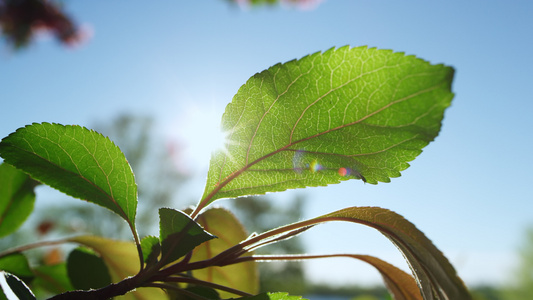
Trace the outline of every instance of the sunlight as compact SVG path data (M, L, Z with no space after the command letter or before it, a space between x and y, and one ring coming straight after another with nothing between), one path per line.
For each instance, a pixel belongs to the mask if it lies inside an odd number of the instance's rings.
M223 111L212 106L204 106L195 104L187 107L180 115L175 125L178 130L175 132L178 139L184 143L184 156L185 160L191 163L190 167L207 167L211 156L212 152L223 149L226 142L226 135L221 131L220 122Z

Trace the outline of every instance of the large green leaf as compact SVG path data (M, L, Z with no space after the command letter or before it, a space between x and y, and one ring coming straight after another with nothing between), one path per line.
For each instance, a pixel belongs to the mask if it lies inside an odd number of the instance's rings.
M32 211L33 209L35 198L34 187L39 183L32 179L26 174L18 170L5 162L0 165L0 237L10 234L20 227Z
M67 126L45 123L40 124L36 123L19 129L0 142L0 155L7 162L29 174L34 178L69 195L95 203L107 208L124 218L133 230L137 203L137 188L131 168L120 149L107 138L98 133L79 126Z
M74 237L68 240L87 246L99 254L107 266L113 282L118 282L123 279L137 274L140 268L137 248L134 243L112 240L94 236L82 236L78 237ZM137 288L136 290L116 298L122 300L169 299L161 289L153 288Z
M199 261L209 259L244 240L248 235L240 223L231 212L222 208L211 208L202 213L198 218L197 222L202 225L204 229L219 237L202 244L194 249L193 255L191 261ZM257 293L259 288L258 274L257 267L255 262L246 262L222 267L211 267L195 270L192 273L195 278L225 286L253 294ZM235 297L235 295L224 291L219 291L221 298Z
M169 263L183 256L191 251L197 246L215 237L200 226L187 215L180 211L169 208L162 208L159 210L160 218L161 258L165 263Z
M352 178L362 179L369 183L388 182L409 166L408 162L421 153L421 149L438 135L444 111L450 104L453 96L450 90L454 72L452 68L441 65L433 65L421 59L388 50L343 47L313 54L300 59L277 65L253 76L240 89L226 109L222 119L222 128L226 135L225 148L214 153L211 160L206 187L199 208L204 207L215 199L278 191L309 186L321 186L335 183Z

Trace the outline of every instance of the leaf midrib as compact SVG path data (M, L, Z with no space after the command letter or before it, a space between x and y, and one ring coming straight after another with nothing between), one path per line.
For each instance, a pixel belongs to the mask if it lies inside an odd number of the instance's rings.
M422 90L388 103L382 107L353 122L336 127L296 141L288 143L288 144L257 159L245 165L240 169L232 173L220 182L219 183L216 188L201 201L200 205L207 203L225 186L234 179L254 165L274 155L287 150L291 147L297 144L332 132L338 130L360 123L373 116L394 105L439 88L442 85L447 83L443 80L437 84L426 89ZM369 155L376 154L376 152L372 153L364 154L358 154L357 156ZM398 145L410 139L407 139L395 144ZM329 153L333 155L341 155L343 154Z

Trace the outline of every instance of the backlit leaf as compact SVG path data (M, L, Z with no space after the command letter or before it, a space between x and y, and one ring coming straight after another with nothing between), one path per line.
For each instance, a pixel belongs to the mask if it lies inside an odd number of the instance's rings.
M378 230L393 242L403 254L409 264L420 287L422 294L426 300L435 299L450 299L465 300L472 299L462 280L458 277L456 271L446 258L433 244L426 236L411 223L398 214L386 209L377 207L353 207L341 210L313 219L312 222L343 221L360 223L374 228Z
M169 208L162 208L159 211L160 219L161 259L166 262L171 262L183 256L191 251L199 245L215 237L201 227L187 215L180 211Z
M120 149L107 138L98 133L79 126L67 126L45 123L39 124L35 123L19 129L5 138L0 143L0 155L7 163L11 164L27 173L34 178L71 196L92 202L107 208L124 218L133 230L137 203L137 188L131 168Z
M114 283L118 282L127 277L132 276L138 273L140 268L137 248L134 243L112 240L94 236L82 236L78 237L74 237L68 240L87 246L99 254L107 266L112 280ZM138 288L134 291L130 292L125 295L114 298L120 300L169 299L162 290L154 288Z
M0 165L0 237L8 235L18 229L31 213L33 209L35 198L34 188L38 183L26 174L18 170L5 162Z
M161 252L161 247L159 238L158 238L154 236L145 236L141 241L141 246L143 254L143 258L144 262L148 265L152 265L157 262L159 256Z
M248 235L240 223L231 212L222 208L211 208L202 213L198 218L197 222L202 225L204 229L217 236L218 238L209 241L195 248L192 256L191 261L199 261L209 259L244 240ZM258 274L257 267L255 262L246 262L222 267L211 267L195 270L192 273L195 278L202 280L211 282L253 294L257 293L259 288ZM221 298L235 297L235 295L224 291L219 291Z
M222 128L226 136L225 148L214 153L211 160L206 187L199 208L203 207L216 199L279 191L310 186L322 186L350 179L362 179L369 183L389 182L391 177L396 177L409 166L408 162L421 153L421 149L438 135L445 109L450 105L453 95L450 90L454 72L452 68L441 65L432 65L424 60L387 50L343 47L313 54L300 59L277 65L253 76L239 90L227 107L222 119Z

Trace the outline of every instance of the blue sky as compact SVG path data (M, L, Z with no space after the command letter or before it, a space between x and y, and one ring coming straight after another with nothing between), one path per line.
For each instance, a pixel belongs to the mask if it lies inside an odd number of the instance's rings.
M90 126L124 112L155 115L162 135L186 141L189 166L198 170L189 195L197 198L201 196L207 168L206 145L200 138L216 125L225 106L250 76L273 65L333 47L365 45L413 54L429 61L453 66L457 70L453 88L457 96L446 114L441 133L400 177L387 184L370 185L352 181L333 186L270 195L280 203L295 195L307 195L306 217L313 217L348 206L379 206L391 209L405 216L426 233L454 264L468 285L511 282L509 273L515 261L515 253L526 226L533 225L532 168L531 150L533 122L530 116L533 106L532 86L533 48L533 3L529 1L373 1L334 0L324 1L314 10L287 8L240 9L221 0L190 1L162 1L148 6L145 1L66 1L66 8L79 22L90 27L95 35L80 49L64 49L51 40L40 40L32 47L16 54L5 50L0 54L1 113L0 136L4 137L19 127L35 122L53 122ZM371 253L406 268L399 253L378 233L360 226L334 224L315 229L303 236L311 253ZM306 264L312 280L342 283L379 283L379 274L362 264L344 260L327 260ZM327 274L323 269L332 267L333 272Z

